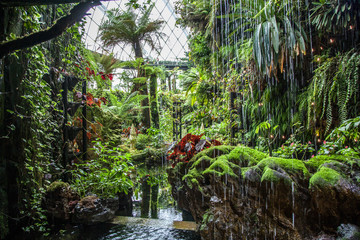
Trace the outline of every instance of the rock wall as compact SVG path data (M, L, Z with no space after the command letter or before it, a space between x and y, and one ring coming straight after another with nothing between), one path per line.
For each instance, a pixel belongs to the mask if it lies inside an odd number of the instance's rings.
M172 186L172 193L180 208L189 211L200 226L199 230L203 239L323 239L321 235L333 240L337 236L336 229L341 223L348 223L360 225L360 159L338 156L319 156L307 161L269 157L265 154L250 148L242 147L219 146L205 150L197 155L188 163L180 163L174 168L168 170L170 182Z

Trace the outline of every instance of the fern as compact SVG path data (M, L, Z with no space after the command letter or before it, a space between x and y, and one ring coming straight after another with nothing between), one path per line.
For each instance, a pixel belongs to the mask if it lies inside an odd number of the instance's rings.
M349 106L358 103L354 97L359 90L359 83L360 57L358 52L352 50L343 54L338 54L337 56L330 58L326 55L315 57L316 59L320 59L322 61L316 70L313 78L307 90L302 97L301 107L306 109L307 113L308 129L312 118L316 119L318 118L326 120L326 125L324 133L328 133L334 123L342 123L349 117ZM338 118L335 119L333 115L335 108L338 112Z

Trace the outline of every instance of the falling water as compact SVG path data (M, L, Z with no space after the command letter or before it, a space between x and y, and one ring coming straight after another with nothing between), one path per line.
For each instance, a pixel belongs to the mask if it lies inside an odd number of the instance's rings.
M295 194L294 183L292 180L292 211L293 209L292 216L292 224L294 228L295 226L295 212L294 214L295 206Z

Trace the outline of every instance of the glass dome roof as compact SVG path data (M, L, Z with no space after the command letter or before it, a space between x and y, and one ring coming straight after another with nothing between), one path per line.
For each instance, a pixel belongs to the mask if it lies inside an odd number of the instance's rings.
M176 20L178 16L176 15L174 6L175 0L154 0L155 4L154 8L151 14L151 20L156 20L160 19L165 21L162 31L165 35L159 40L160 44L160 51L151 50L149 46L145 45L143 48L144 58L147 59L157 61L170 61L174 62L186 58L186 52L188 51L187 40L188 33L187 29L183 29L176 25ZM113 53L116 59L123 61L134 59L134 54L130 45L119 44L115 47L109 49L104 47L102 41L98 38L99 30L99 26L107 19L106 12L107 10L116 9L125 10L129 7L124 5L130 1L126 0L120 0L118 1L102 1L100 5L91 10L86 18L84 42L86 47L90 50L98 52L98 53L107 54ZM139 3L143 3L140 0Z

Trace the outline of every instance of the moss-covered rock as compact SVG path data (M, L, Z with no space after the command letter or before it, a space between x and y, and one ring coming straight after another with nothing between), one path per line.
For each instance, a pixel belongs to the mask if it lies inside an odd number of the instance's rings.
M268 157L268 154L263 153L259 151L248 147L242 146L238 146L233 150L229 153L228 158L232 161L237 163L241 166L253 166L257 164L258 162L267 157Z
M259 168L264 170L266 166L267 167L273 169L280 168L293 175L301 175L302 178L309 178L310 174L303 161L295 159L289 159L273 157L269 157L260 161L256 166Z
M211 165L201 173L204 174L214 174L218 176L228 175L234 177L238 176L233 171L239 168L239 166L229 161L228 155L223 155L211 160Z
M144 164L150 168L150 167L155 166L161 166L163 163L164 158L165 154L165 150L161 149L155 149L151 147L148 147L143 150L134 150L130 152L131 157L132 161L136 164Z
M266 154L250 148L242 146L235 147L221 146L207 149L196 155L187 163L179 163L172 171L170 182L174 190L173 195L181 207L191 212L195 220L200 226L200 232L203 238L220 239L229 239L233 236L240 236L250 239L260 238L293 239L310 239L321 231L333 229L343 222L356 222L360 213L360 208L358 204L360 200L360 160L353 157L346 157L337 155L323 156L318 156L307 161L274 157L270 157ZM210 201L214 198L220 201ZM245 235L241 233L243 228Z
M340 173L339 173L335 170L331 168L325 167L323 166L311 177L309 182L310 184L310 188L317 186L331 185L335 185L342 177Z
M48 192L55 192L55 191L69 188L69 184L61 181L56 181L52 183L48 186L47 191Z
M46 192L45 197L42 204L48 215L51 219L61 220L61 221L65 220L69 220L71 217L72 211L75 205L79 199L79 195L74 191L70 187L68 183L63 182L59 181L54 181L56 182L51 183Z
M215 158L218 156L225 155L223 154L228 154L236 147L232 146L225 145L221 145L219 146L214 146L204 150L194 156L189 162L194 162L198 160L200 158L204 156L207 156L211 158Z
M360 160L352 157L350 157L339 155L319 155L312 158L305 162L306 167L308 168L310 172L316 172L319 168L319 167L328 162L340 162L345 163L351 166L355 165L354 164L360 167Z
M280 180L276 174L275 175L275 170L272 169L268 167L265 167L265 168L262 175L261 179L262 183L264 181L276 182Z

